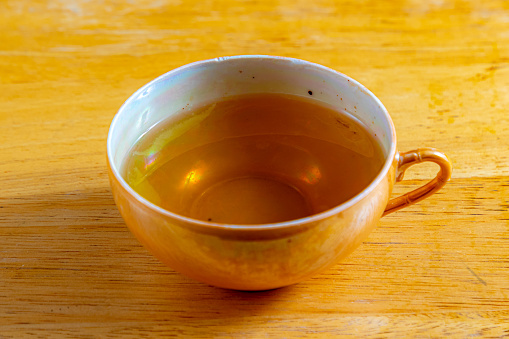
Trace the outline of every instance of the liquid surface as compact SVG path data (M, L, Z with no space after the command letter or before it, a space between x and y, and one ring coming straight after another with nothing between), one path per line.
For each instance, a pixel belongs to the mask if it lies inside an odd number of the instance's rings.
M377 142L361 124L348 115L331 109L316 102L298 97L276 94L254 94L229 98L172 118L159 124L140 139L130 152L124 164L124 177L133 189L152 203L177 214L205 221L232 224L262 224L293 220L328 210L352 198L368 186L382 168L384 159L381 149Z

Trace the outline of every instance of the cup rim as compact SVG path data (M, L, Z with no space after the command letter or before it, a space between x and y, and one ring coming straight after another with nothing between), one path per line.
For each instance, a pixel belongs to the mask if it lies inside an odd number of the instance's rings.
M173 69L148 82L131 95L118 110L110 125L107 140L107 155L110 171L124 190L147 208L167 217L179 220L184 223L191 224L195 226L211 229L248 231L291 228L319 221L340 213L354 205L366 197L378 186L388 173L395 157L397 144L394 124L386 108L376 96L362 84L346 75L328 67L315 63L299 59L288 57L265 55L236 55L232 56L220 57L193 62ZM112 134L125 108L147 88L158 82L186 69L216 62L225 62L236 59L261 59L274 60L311 66L335 74L348 80L371 98L382 110L383 115L390 127L392 140L389 151L382 168L368 186L353 197L339 205L325 211L305 217L276 223L256 224L233 224L209 222L184 216L165 209L149 201L131 188L120 174L113 161L113 155Z

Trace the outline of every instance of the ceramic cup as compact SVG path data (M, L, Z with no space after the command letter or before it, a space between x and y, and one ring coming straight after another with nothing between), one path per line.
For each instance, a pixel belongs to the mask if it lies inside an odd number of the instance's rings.
M118 111L111 124L107 141L107 151L110 181L115 201L127 225L139 240L159 259L173 269L197 280L219 287L242 290L266 290L297 283L333 265L353 251L368 235L381 217L432 195L450 179L452 169L451 163L445 154L435 149L424 148L402 153L397 151L396 134L391 118L382 103L360 83L340 73L320 65L296 59L267 56L235 56L196 62L171 71L152 81L133 94ZM156 206L135 192L126 182L121 174L122 165L134 143L153 126L185 108L191 109L228 96L252 93L281 93L302 96L308 96L311 90L313 98L346 111L362 122L378 140L384 153L385 162L375 179L353 198L327 211L296 220L260 225L242 225L220 224L197 220L176 214ZM406 168L424 161L436 162L441 168L436 177L425 185L397 198L389 199L394 183L402 179Z

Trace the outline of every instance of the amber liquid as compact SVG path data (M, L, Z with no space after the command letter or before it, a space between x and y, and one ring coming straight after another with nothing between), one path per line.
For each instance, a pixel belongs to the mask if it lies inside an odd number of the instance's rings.
M380 145L362 124L347 114L336 111L313 100L281 94L255 94L228 98L172 118L159 124L140 139L130 152L124 166L124 176L131 187L149 201L172 212L188 217L210 222L230 224L264 224L286 221L306 217L332 208L350 199L365 189L376 176L383 166L384 158Z

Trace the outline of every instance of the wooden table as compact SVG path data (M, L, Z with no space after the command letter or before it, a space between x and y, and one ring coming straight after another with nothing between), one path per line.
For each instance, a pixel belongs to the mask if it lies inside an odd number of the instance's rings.
M186 337L324 337L331 336L376 337L509 336L509 3L505 1L419 1L415 0L383 1L220 0L54 1L3 0L0 9L0 338L37 337L147 337L172 335ZM162 73L192 61L235 54L269 54L301 58L334 68L362 82L382 100L393 117L402 151L428 145L447 151L454 163L453 179L444 190L423 202L383 218L368 240L345 261L308 281L286 288L256 294L217 289L191 280L162 265L145 250L126 228L112 199L106 172L105 150L108 127L118 108L136 89ZM398 185L395 195L421 184L436 172L435 166L414 166L404 182Z

